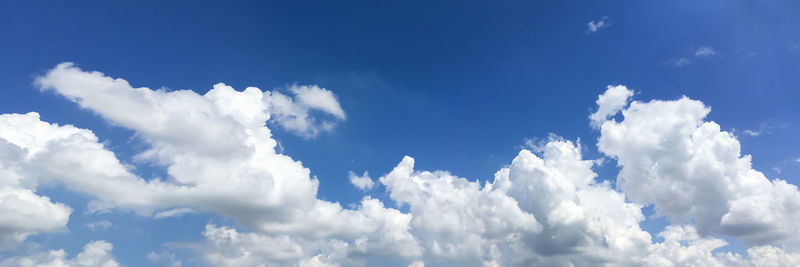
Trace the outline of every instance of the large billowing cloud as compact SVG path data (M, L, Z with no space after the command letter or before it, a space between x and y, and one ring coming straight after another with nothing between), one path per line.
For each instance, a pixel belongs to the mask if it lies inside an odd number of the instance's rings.
M36 177L26 174L26 162L33 160L30 152L43 149L39 147L24 148L10 143L14 141L21 142L35 138L35 135L42 133L35 130L19 129L20 125L32 123L27 119L36 114L26 115L6 114L0 116L0 250L11 248L23 241L30 235L38 233L62 231L66 230L66 225L72 209L61 203L52 203L48 197L37 195L35 191L37 184Z
M380 258L399 265L506 266L512 265L579 266L688 266L693 265L748 266L769 264L790 266L800 264L797 248L798 188L780 180L770 180L751 168L748 156L740 156L738 141L714 123L702 121L710 110L698 101L687 99L627 103L634 93L623 86L612 86L597 100L598 111L590 116L592 125L600 128L599 151L617 160L621 168L616 187L598 178L593 169L594 161L582 159L580 143L553 136L535 152L522 149L509 165L497 171L493 180L483 183L440 171L415 170L415 160L408 156L374 183L366 174L354 183L364 188L383 187L396 209L368 195L351 208L316 198L318 182L301 163L277 152L269 121L310 138L346 116L332 92L315 86L293 86L289 90L295 97L252 87L239 91L220 83L203 95L188 90L168 91L131 86L127 81L83 70L65 62L35 80L39 88L61 95L116 125L132 130L148 147L134 158L134 163L163 165L166 169L165 178L138 177L88 130L45 122L36 113L0 115L0 212L0 242L13 245L25 240L27 235L64 230L71 208L35 194L38 185L55 184L91 196L90 211L127 211L156 219L193 212L211 212L235 219L239 227L207 225L201 243L190 245L206 263L215 266L314 266L365 265ZM674 223L655 237L638 227L645 219L640 208L651 204ZM7 264L49 261L77 265L82 254L68 261L59 250L44 254L7 259ZM715 235L738 237L751 245L747 255L714 252L727 244ZM110 243L89 243L97 256L110 251ZM334 118L323 122L311 116L312 109ZM622 121L609 120L622 111ZM38 225L19 222L39 219Z
M616 182L632 201L645 204L653 204L660 215L667 215L674 223L695 222L698 232L702 234L721 234L736 237L752 245L786 243L796 248L800 239L800 195L797 187L779 179L769 180L760 172L752 169L749 155L741 156L740 144L732 134L721 130L718 124L703 120L711 110L701 102L684 97L678 100L668 101L633 102L622 112L624 119L619 122L611 120L602 123L598 147L600 151L616 159L622 168Z

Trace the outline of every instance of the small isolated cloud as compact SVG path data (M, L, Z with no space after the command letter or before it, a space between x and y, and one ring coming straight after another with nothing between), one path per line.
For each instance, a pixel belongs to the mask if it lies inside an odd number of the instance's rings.
M105 230L111 227L112 225L111 221L105 220L100 220L102 221L97 221L88 223L84 226L87 228L94 231L97 230Z
M758 136L762 133L758 131L749 130L748 128L748 130L744 130L743 133L750 136Z
M706 58L714 56L718 54L712 47L708 46L701 46L694 51L693 56L695 58ZM685 56L672 61L672 65L679 67L687 66L693 63L692 59L691 61L692 56Z
M350 171L348 175L351 183L352 184L356 187L363 191L366 191L372 188L375 184L373 180L370 177L367 171L364 172L362 176L357 176L354 172Z
M593 33L598 31L601 29L606 28L611 26L611 22L609 20L608 16L603 16L600 20L596 21L593 20L587 23L587 28L586 33Z
M788 127L788 123L778 121L773 119L766 121L759 124L758 128L754 129L748 129L741 131L748 136L755 137L772 133L776 130L784 129Z
M680 67L685 66L691 64L691 60L690 60L686 58L681 58L679 59L674 61L674 65Z
M694 55L699 58L702 57L706 57L713 56L717 54L715 50L708 46L702 46L696 50Z

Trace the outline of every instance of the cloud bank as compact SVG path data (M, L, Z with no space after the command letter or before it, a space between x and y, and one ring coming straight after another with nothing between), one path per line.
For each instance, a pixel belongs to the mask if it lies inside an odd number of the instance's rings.
M328 127L308 111L315 110L336 120L347 119L333 92L314 86L294 86L289 89L293 97L252 87L239 91L220 83L203 95L188 90L168 91L132 86L125 80L83 70L64 62L35 80L38 88L61 96L106 119L110 124L133 131L147 146L135 160L166 167L165 179L138 177L89 130L42 121L38 113L0 114L0 244L15 245L38 233L64 231L72 209L35 193L38 186L55 184L91 197L90 212L130 212L155 219L193 212L215 213L235 220L236 226L205 225L202 242L192 245L198 259L212 266L361 266L383 260L399 265L428 266L693 266L792 266L800 264L799 244L800 196L797 187L752 169L749 155L741 155L739 141L714 122L704 121L711 108L693 99L631 101L634 92L621 85L611 86L597 98L597 111L589 116L591 125L599 130L597 148L621 167L615 184L599 179L593 168L596 161L582 158L582 144L553 135L534 152L524 149L490 181L483 182L455 176L444 170L416 170L414 158L405 155L395 167L374 181L367 175L350 174L351 183L363 190L384 187L391 204L367 196L350 208L317 197L318 182L301 163L276 151L277 143L267 125L271 122L301 135L312 136ZM48 261L67 266L115 266L109 242L95 241L73 259L66 259L63 250L2 260L7 266ZM641 209L650 204L671 223L655 237L639 227L645 219ZM727 244L721 236L735 237L749 246L746 255L715 251ZM167 253L151 255L152 261L180 262Z

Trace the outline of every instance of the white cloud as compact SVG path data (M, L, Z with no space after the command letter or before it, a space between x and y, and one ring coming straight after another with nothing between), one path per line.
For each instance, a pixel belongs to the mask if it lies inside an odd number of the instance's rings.
M178 259L174 254L170 253L159 253L151 252L146 255L146 257L149 261L153 263L160 264L159 266L167 266L178 267L182 266L182 261Z
M311 178L309 170L290 158L275 152L276 142L264 124L271 116L269 94L252 87L240 92L223 84L218 84L203 96L187 90L168 92L132 87L124 80L107 77L98 72L85 72L68 63L63 63L36 80L43 89L50 89L101 115L112 123L136 131L151 147L138 158L153 159L167 166L168 179L146 181L128 172L112 153L104 148L90 131L44 123L30 115L30 124L10 128L7 135L33 131L32 127L39 127L43 135L21 141L13 138L12 143L43 159L38 162L48 165L43 170L46 175L66 183L69 188L98 197L91 205L95 210L115 207L134 210L143 215L150 215L156 209L190 208L200 211L213 211L236 218L244 224L265 230L291 228L283 224L306 218L313 208L333 212L343 210L336 204L315 199L318 181ZM46 144L52 147L45 153L37 154L37 147ZM308 88L297 92L314 95L317 89ZM60 172L66 164L73 166L70 172ZM311 230L328 231L328 226ZM308 97L303 103L311 102L316 97ZM161 217L175 212L167 211ZM145 117L137 114L152 114Z
M601 29L606 28L611 26L611 22L609 20L608 16L603 16L600 20L596 21L593 20L587 23L587 28L586 32L589 33L593 33L598 31Z
M25 118L12 121L10 126L0 129L0 137L8 141L20 157L38 159L23 162L29 173L24 177L48 177L40 182L64 183L67 188L94 196L89 208L93 211L115 209L132 210L141 215L159 217L176 216L189 210L210 211L235 218L239 223L267 234L294 234L300 237L317 238L337 237L371 246L357 248L364 251L374 251L373 247L385 247L404 242L413 242L402 223L405 215L396 210L384 208L378 200L364 199L356 211L344 209L338 204L320 200L316 196L318 181L310 177L310 171L289 157L275 152L276 143L265 123L269 118L270 101L263 100L269 94L252 87L240 92L220 83L203 96L187 90L169 92L131 87L125 80L109 78L98 72L85 72L69 64L61 64L36 81L43 88L52 90L99 114L112 123L134 131L151 147L137 157L167 165L167 179L147 181L133 174L87 130L42 122L36 113L3 116ZM309 93L298 89L298 93L312 95L303 101L306 105L316 98L313 87ZM144 116L130 114L152 114Z
M277 91L265 92L263 98L272 117L271 120L284 128L304 137L309 138L317 136L321 132L331 130L335 125L337 120L344 120L346 116L335 96L331 91L317 86L302 86L294 85L288 90L295 95L293 99ZM311 116L310 110L318 110L333 116L336 120L320 120Z
M642 262L648 266L716 266L720 267L727 266L753 267L760 266L798 266L800 262L800 254L787 252L782 249L771 246L756 246L747 249L747 258L742 257L741 255L729 252L715 252L713 251L728 244L722 239L700 236L692 225L671 225L658 235L665 241L652 245L650 255Z
M10 248L26 239L30 235L43 232L55 232L65 230L68 219L72 209L61 203L53 203L46 197L37 195L30 190L5 186L0 188L0 249Z
M173 209L167 210L156 213L152 218L159 219L173 217L178 217L187 214L196 212L193 209L189 208L175 208Z
M320 110L330 114L340 119L345 119L346 117L344 112L334 94L330 91L326 89L318 87L317 85L308 86L304 85L302 86L294 85L289 90L296 95L295 98L298 104L308 108Z
M756 137L762 135L770 134L777 130L785 129L788 128L788 123L779 121L772 119L759 123L759 124L757 129L747 129L742 132L746 135L752 137Z
M31 133L35 136L36 132L28 133L20 133L14 136L5 136L4 133L18 122L26 120L22 115L0 115L0 250L11 248L17 245L31 235L39 233L65 231L69 217L72 212L71 208L61 203L53 203L48 197L37 195L35 191L37 182L31 177L26 176L23 170L24 163L27 159L23 156L24 150L10 143L7 139L25 140L31 138ZM30 150L42 149L31 147Z
M545 147L541 158L525 150L521 151L509 167L497 173L495 179L495 184L501 188L507 188L508 195L516 199L523 210L530 212L543 224L542 233L522 239L524 246L533 252L519 257L524 265L594 265L604 262L621 264L642 254L650 242L650 235L638 227L643 218L640 205L625 202L625 195L615 191L606 183L600 183L595 180L596 174L591 170L592 161L582 159L579 147L571 142L559 139L552 139ZM507 178L508 185L503 186Z
M541 227L534 216L521 210L514 199L497 190L492 190L490 185L482 187L478 182L470 182L463 178L455 177L446 172L440 172L414 171L414 158L404 157L402 161L388 174L378 180L387 188L390 198L400 205L408 205L411 217L411 231L425 249L427 256L453 261L474 262L494 261L498 255L493 252L501 246L510 246L508 239L513 233L534 233L540 231Z
M364 172L363 175L359 176L353 172L349 171L348 175L350 183L357 187L358 188L363 191L366 191L374 187L375 183L374 182L370 177L367 171Z
M625 85L617 85L615 86L609 85L604 93L599 96L596 102L598 107L596 112L592 113L589 117L593 127L598 127L610 117L616 114L627 105L628 101L633 94L633 91L628 89Z
M678 67L686 66L690 64L691 64L692 61L686 58L680 58L674 62L674 65Z
M760 131L756 131L747 129L742 132L745 133L747 135L755 137L755 136L759 136L761 133Z
M287 235L268 236L255 233L240 233L234 229L226 227L218 227L214 225L207 225L203 234L206 239L206 245L202 254L207 262L214 266L249 266L280 265L297 264L304 259L306 253L301 245L299 240Z
M713 56L717 54L711 47L707 46L703 46L699 48L694 52L695 57L706 57Z
M207 225L202 243L190 245L212 266L294 266L363 265L377 258L393 258L404 264L451 264L475 266L544 265L571 266L623 265L706 265L791 264L797 261L798 229L800 195L796 187L781 180L770 180L751 168L749 156L741 156L738 141L714 123L703 120L710 109L700 102L688 99L629 103L633 92L622 86L611 86L597 99L598 110L590 116L592 125L600 128L599 151L616 159L621 168L616 189L608 182L601 182L592 168L595 161L582 158L580 144L553 135L536 146L536 153L523 149L509 165L497 171L493 180L483 183L440 171L415 170L415 159L406 156L389 173L379 178L390 199L407 213L367 196L350 209L316 198L318 182L301 163L275 151L277 143L264 123L286 114L304 114L296 108L316 109L339 119L345 118L332 93L319 88L290 89L295 98L251 87L239 92L221 83L203 95L187 90L170 92L131 87L126 80L109 78L98 72L85 72L69 64L62 64L36 80L41 87L64 96L116 125L132 130L149 147L136 158L165 166L167 178L146 180L135 175L88 130L43 122L36 113L0 115L0 184L10 189L1 195L25 200L25 204L1 205L0 223L14 226L0 235L14 245L34 233L62 230L72 209L32 193L40 185L59 185L91 196L90 211L129 210L143 216L162 218L192 212L213 212L233 219L249 233L232 227ZM8 265L19 265L20 260L50 262L115 262L110 256L111 244L98 242L74 259L66 260L63 251L4 260ZM653 203L659 215L668 215L674 224L660 234L664 241L654 243L649 233L638 226L645 219L640 208ZM712 235L739 237L751 246L748 257L732 253L713 253L726 243ZM31 229L17 223L19 218L37 218L50 217ZM147 256L155 261L175 261L168 252ZM356 186L374 183L365 172ZM610 120L621 110L623 121ZM12 210L27 205L45 208Z
M693 54L694 58L706 58L711 57L717 55L717 52L712 48L708 46L702 46L695 50ZM672 62L673 66L680 67L687 66L693 63L690 56L686 57L682 57Z
M66 258L66 254L64 250L51 250L47 252L39 253L27 256L14 257L3 260L0 260L0 266L17 267L19 266L26 267L42 266L55 267L116 267L121 266L110 253L113 248L112 244L102 241L93 241L85 245L80 253L75 257L70 259Z
M740 145L733 135L720 129L716 123L702 120L711 110L701 102L684 97L678 100L668 101L634 102L622 112L624 120L620 122L608 121L602 124L598 147L601 152L616 159L621 168L616 182L632 201L644 204L654 204L659 215L668 215L673 223L694 221L699 232L704 235L713 234L722 234L739 238L749 244L798 243L800 212L800 193L795 186L778 179L769 180L762 173L751 168L750 155L740 155Z
M86 224L85 227L92 230L105 230L111 227L112 225L112 223L110 221L106 220L100 220L102 221L97 221L91 222Z

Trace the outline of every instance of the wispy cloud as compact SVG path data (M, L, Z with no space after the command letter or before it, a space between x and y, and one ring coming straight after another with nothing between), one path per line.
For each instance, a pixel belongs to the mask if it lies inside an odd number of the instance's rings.
M715 51L712 47L708 46L702 46L698 48L693 52L693 57L699 59L703 58L707 58L718 55L717 51ZM672 61L672 65L679 67L690 66L693 62L691 54L690 56L684 56Z
M764 122L760 123L758 127L754 129L746 129L741 132L748 136L755 137L762 135L770 134L776 130L784 129L788 127L788 123L779 121L771 119Z
M113 225L112 224L110 221L106 220L101 220L103 221L99 221L91 222L86 224L85 227L94 231L97 230L104 230L109 228Z
M679 59L674 61L674 65L680 67L690 65L692 61L686 58L681 58Z
M596 21L593 20L587 23L587 28L586 33L593 33L598 31L601 29L606 28L611 26L612 24L610 21L608 16L603 16L600 20Z
M694 55L699 58L702 57L706 57L713 56L717 54L715 50L714 49L708 46L702 46L696 50Z

